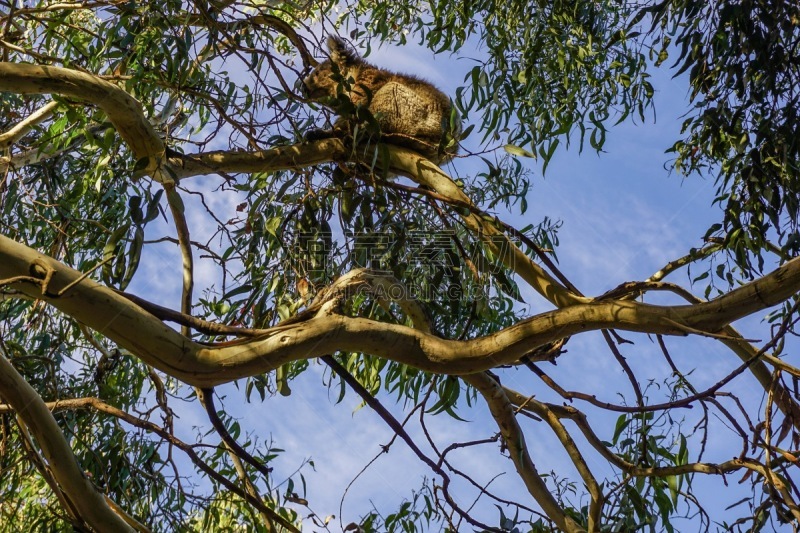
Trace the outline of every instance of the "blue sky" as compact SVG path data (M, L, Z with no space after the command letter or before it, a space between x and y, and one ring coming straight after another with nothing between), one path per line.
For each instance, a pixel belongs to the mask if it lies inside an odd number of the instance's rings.
M533 172L528 212L522 216L499 212L501 218L519 228L547 217L563 221L558 252L561 269L587 295L597 295L626 281L645 279L668 262L699 246L706 228L721 215L711 204L715 188L712 178L683 178L668 171L665 150L678 138L681 114L687 109L685 84L655 72L657 122L618 125L609 132L603 154L560 147L543 178L539 161L525 160ZM309 457L315 461L316 470L304 469L312 508L319 515L339 514L339 503L344 489L393 436L389 429L368 407L354 412L360 401L351 391L340 406L322 384L325 367L313 361L310 371L292 384L293 395L245 405L242 392L231 385L217 389L228 411L238 418L245 431L288 451L274 464L276 481L290 474ZM431 472L399 441L355 482L344 502L343 525L355 520L374 506L388 514ZM597 394L601 399L619 403L618 390L632 403L631 389L598 332L572 338L558 365L543 368L565 387ZM392 70L417 74L452 94L473 64L411 45L376 49L369 60ZM168 244L148 247L130 291L177 309L180 279L178 250ZM696 368L693 379L698 389L715 383L740 363L735 355L709 339L667 339L676 361L684 372ZM509 460L500 455L496 444L454 452L456 463L483 484L505 471L491 486L502 496L523 501L524 490ZM461 412L471 423L460 422L443 415L428 418L429 429L441 445L493 436L497 429L484 407ZM522 421L534 461L542 473L552 470L580 484L580 478L545 424ZM637 344L621 348L633 368L646 381L648 375L660 380L670 373L654 341L643 335L622 334ZM695 485L717 490L708 507L715 518L725 517L724 508L744 495L733 479L725 490L721 478L697 479ZM502 383L543 400L561 403L527 370L504 371ZM725 461L739 449L727 447L729 432L721 422L714 420L707 461ZM208 427L205 414L192 407L177 405L179 435L192 441L195 426ZM223 221L243 199L234 192L207 194L206 199ZM213 229L188 198L187 213L193 238L203 241ZM761 396L751 376L744 376L735 387L745 403L760 406ZM198 297L202 289L218 282L211 264L198 259L195 287ZM587 409L601 437L610 440L617 414L601 415ZM531 314L551 308L523 284L521 292ZM499 516L491 501L485 500L476 508L476 517L493 525ZM574 430L574 436L599 474L612 472L602 459L592 454ZM476 493L461 483L454 492L464 508L469 507ZM455 164L459 174L467 175L479 168L480 160L460 159ZM741 324L746 337L759 338L757 316ZM214 189L217 179L200 177L188 184L195 189ZM384 403L402 420L404 412L383 395ZM425 444L417 423L408 428L418 443ZM669 279L687 287L685 270ZM694 418L698 410L675 413ZM700 295L704 285L693 288Z

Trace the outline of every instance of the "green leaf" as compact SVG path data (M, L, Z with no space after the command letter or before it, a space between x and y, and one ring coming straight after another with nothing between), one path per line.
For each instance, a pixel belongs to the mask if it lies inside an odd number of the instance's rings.
M234 297L243 294L248 294L253 290L253 286L249 284L243 284L225 293L222 298L226 300L232 299Z
M626 415L620 415L617 420L612 440L613 444L616 445L618 440L622 433L628 426L631 422L633 420Z
M506 144L504 147L505 151L512 155L531 158L536 158L536 155L518 146L510 144Z
M148 204L147 211L145 216L141 224L146 224L151 221L155 219L158 215L159 209L159 203L164 191L163 189L159 189Z
M278 238L277 231L281 225L283 221L282 217L273 217L268 219L264 227L265 231L274 237Z
M118 246L120 242L127 233L131 224L126 224L113 231L106 241L103 251L103 262L102 273L105 283L112 285L116 285L120 280L114 274L114 270L112 260L116 255Z
M144 243L144 231L142 227L136 226L134 233L133 239L127 253L127 265L124 276L120 282L119 289L124 291L129 284L138 268Z

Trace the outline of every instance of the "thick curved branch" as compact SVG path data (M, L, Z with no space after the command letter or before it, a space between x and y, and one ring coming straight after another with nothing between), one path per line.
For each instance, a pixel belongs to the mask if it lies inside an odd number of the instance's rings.
M81 519L98 531L133 531L126 521L107 505L105 498L85 476L55 419L40 396L23 378L4 355L0 353L0 397L14 409L34 436L55 478Z
M89 279L84 279L59 297L59 291L77 280L82 274L13 240L0 236L0 279L34 275L40 283L16 282L10 288L41 299L106 336L153 366L192 385L207 387L271 370L292 361L315 357L337 350L363 352L390 359L431 372L455 375L473 373L514 362L538 347L561 338L586 331L608 328L646 333L684 336L691 332L717 332L733 321L776 304L794 295L800 287L800 258L787 262L772 273L716 299L694 305L658 306L631 301L607 300L577 305L540 314L491 335L466 341L447 340L404 326L336 315L328 309L302 320L271 328L262 336L227 345L204 346L187 339L138 306L111 290Z
M137 159L150 158L151 162L145 171L152 172L158 169L159 163L165 152L164 144L145 116L139 102L120 87L87 73L54 66L46 66L0 62L0 92L10 92L20 94L58 94L71 97L96 105L102 109L131 149Z
M250 152L222 151L212 151L194 154L171 153L169 161L177 180L218 172L227 174L265 172L284 170L299 170L307 167L339 160L345 160L350 153L340 139L333 138L286 146L280 146L266 150Z

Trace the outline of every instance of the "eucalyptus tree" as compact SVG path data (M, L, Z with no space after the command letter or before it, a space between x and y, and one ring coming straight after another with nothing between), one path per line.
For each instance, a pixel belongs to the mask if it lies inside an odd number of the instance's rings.
M313 530L408 531L433 529L623 531L647 527L672 530L677 516L693 516L699 527L754 528L800 521L796 468L800 414L792 349L800 285L798 210L800 11L793 2L664 2L640 7L621 2L248 1L0 0L0 211L0 522L15 530ZM557 268L558 223L545 218L519 229L505 221L526 209L532 169L543 172L561 145L602 152L613 123L647 120L654 105L650 72L674 74L689 94L682 137L671 148L674 171L713 177L718 185L719 222L696 231L705 243L671 259L647 280L624 280L606 294L585 295ZM302 471L282 483L272 477L284 456L275 444L244 429L230 408L247 401L268 418L276 394L292 397L296 378L320 365L327 367L322 386L353 396L375 411L431 477L405 501L357 516L326 518L313 512ZM347 35L357 50L418 43L464 68L445 126L458 132L459 156L442 167L380 135L380 119L349 96L372 97L370 89L333 68L336 96L321 102L308 99L301 82L325 57L324 36ZM570 338L599 330L624 380L622 402L581 391L581 356L565 353ZM524 490L508 497L485 485L453 452L468 448L505 457ZM691 482L707 476L724 489L733 473L754 490L726 516L708 516ZM695 338L723 345L737 366L708 389L693 385ZM493 425L471 429L484 437L467 443L431 436L426 427L461 418L475 405L487 407ZM655 338L671 373L642 376L629 365L643 333ZM532 429L548 431L573 471L553 474L530 445ZM191 438L173 409L185 403L202 407L209 422ZM770 310L760 342L744 338L731 323ZM575 382L555 382L542 364L555 361L574 369ZM732 391L742 384L763 389L764 405L741 402ZM536 387L518 391L503 384L505 375L527 371ZM517 302L523 288L535 295L544 311L527 317ZM664 279L692 266L700 293ZM706 443L721 437L728 454L707 458ZM713 417L724 420L730 436L707 435ZM350 129L316 136L339 115ZM653 292L671 294L670 304L650 304ZM458 496L463 489L475 493L475 505ZM683 346L679 358L667 346Z

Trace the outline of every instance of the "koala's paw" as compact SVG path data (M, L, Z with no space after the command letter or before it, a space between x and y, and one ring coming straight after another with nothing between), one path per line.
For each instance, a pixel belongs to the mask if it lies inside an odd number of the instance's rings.
M314 141L318 140L331 138L339 136L337 131L332 129L313 129L305 133L304 137L306 141Z

